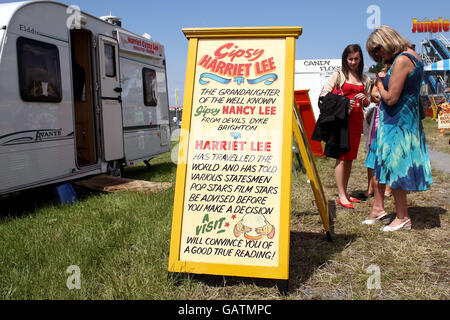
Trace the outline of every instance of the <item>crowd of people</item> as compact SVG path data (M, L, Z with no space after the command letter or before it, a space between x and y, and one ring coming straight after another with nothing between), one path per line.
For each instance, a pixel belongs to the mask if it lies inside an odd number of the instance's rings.
M385 69L378 74L374 84L363 71L364 61L361 47L356 44L349 45L343 52L342 61L342 71L336 72L323 88L319 101L321 113L312 139L326 142L325 155L336 159L335 176L338 192L338 203L341 207L352 209L362 200L349 196L348 187L353 164L357 158L365 121L366 149L367 154L365 164L368 174L368 183L366 197L374 197L372 210L367 220L361 222L370 226L382 221L389 224L381 229L386 232L412 229L412 222L408 213L407 192L426 191L433 182L430 162L420 109L420 91L423 78L424 64L411 43L390 26L380 26L367 39L366 49L373 60L385 64ZM387 221L388 215L384 206L384 197L393 195L396 209L396 219ZM328 119L335 119L335 123L331 126Z

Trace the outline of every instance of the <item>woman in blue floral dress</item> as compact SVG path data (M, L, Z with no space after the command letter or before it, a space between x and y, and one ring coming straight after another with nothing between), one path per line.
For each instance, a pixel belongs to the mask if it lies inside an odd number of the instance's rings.
M367 49L372 58L378 62L392 63L392 67L388 72L384 82L378 84L378 89L381 97L379 127L377 133L366 161L366 166L374 169L379 186L375 193L374 207L370 216L364 223L373 224L388 215L383 209L384 189L387 184L392 188L395 200L397 214L396 219L382 231L395 231L403 229L407 230L411 229L412 223L408 213L407 196L407 191L427 191L433 182L430 163L425 135L419 111L419 102L420 90L423 78L423 63L415 51L410 48L410 43L390 27L382 26L373 32L367 42Z

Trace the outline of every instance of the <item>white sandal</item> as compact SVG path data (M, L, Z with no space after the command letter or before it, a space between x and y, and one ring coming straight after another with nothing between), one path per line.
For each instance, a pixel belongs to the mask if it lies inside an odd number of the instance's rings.
M386 211L385 213L381 215L374 219L369 219L362 222L362 224L369 225L373 225L379 221L383 221L382 219L386 217L387 215L388 217L388 213Z
M411 230L412 228L412 224L407 224L411 222L411 219L409 219L407 220L401 224L395 227L387 226L381 229L381 231L386 232L393 232L401 230Z

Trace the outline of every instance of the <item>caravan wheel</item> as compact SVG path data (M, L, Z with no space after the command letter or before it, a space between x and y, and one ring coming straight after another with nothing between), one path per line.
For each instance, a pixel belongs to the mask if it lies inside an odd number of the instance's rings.
M113 177L122 177L123 175L123 171L124 169L122 163L119 161L112 161L108 163L108 165L107 174Z

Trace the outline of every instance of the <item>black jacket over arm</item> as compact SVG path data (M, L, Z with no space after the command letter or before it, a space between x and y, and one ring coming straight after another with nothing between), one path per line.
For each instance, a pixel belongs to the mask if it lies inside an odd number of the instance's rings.
M313 134L312 139L316 141L324 141L326 144L324 154L328 157L337 159L342 155L350 151L349 130L349 116L348 107L350 100L343 96L328 93L326 96L319 98L319 104L320 114Z

